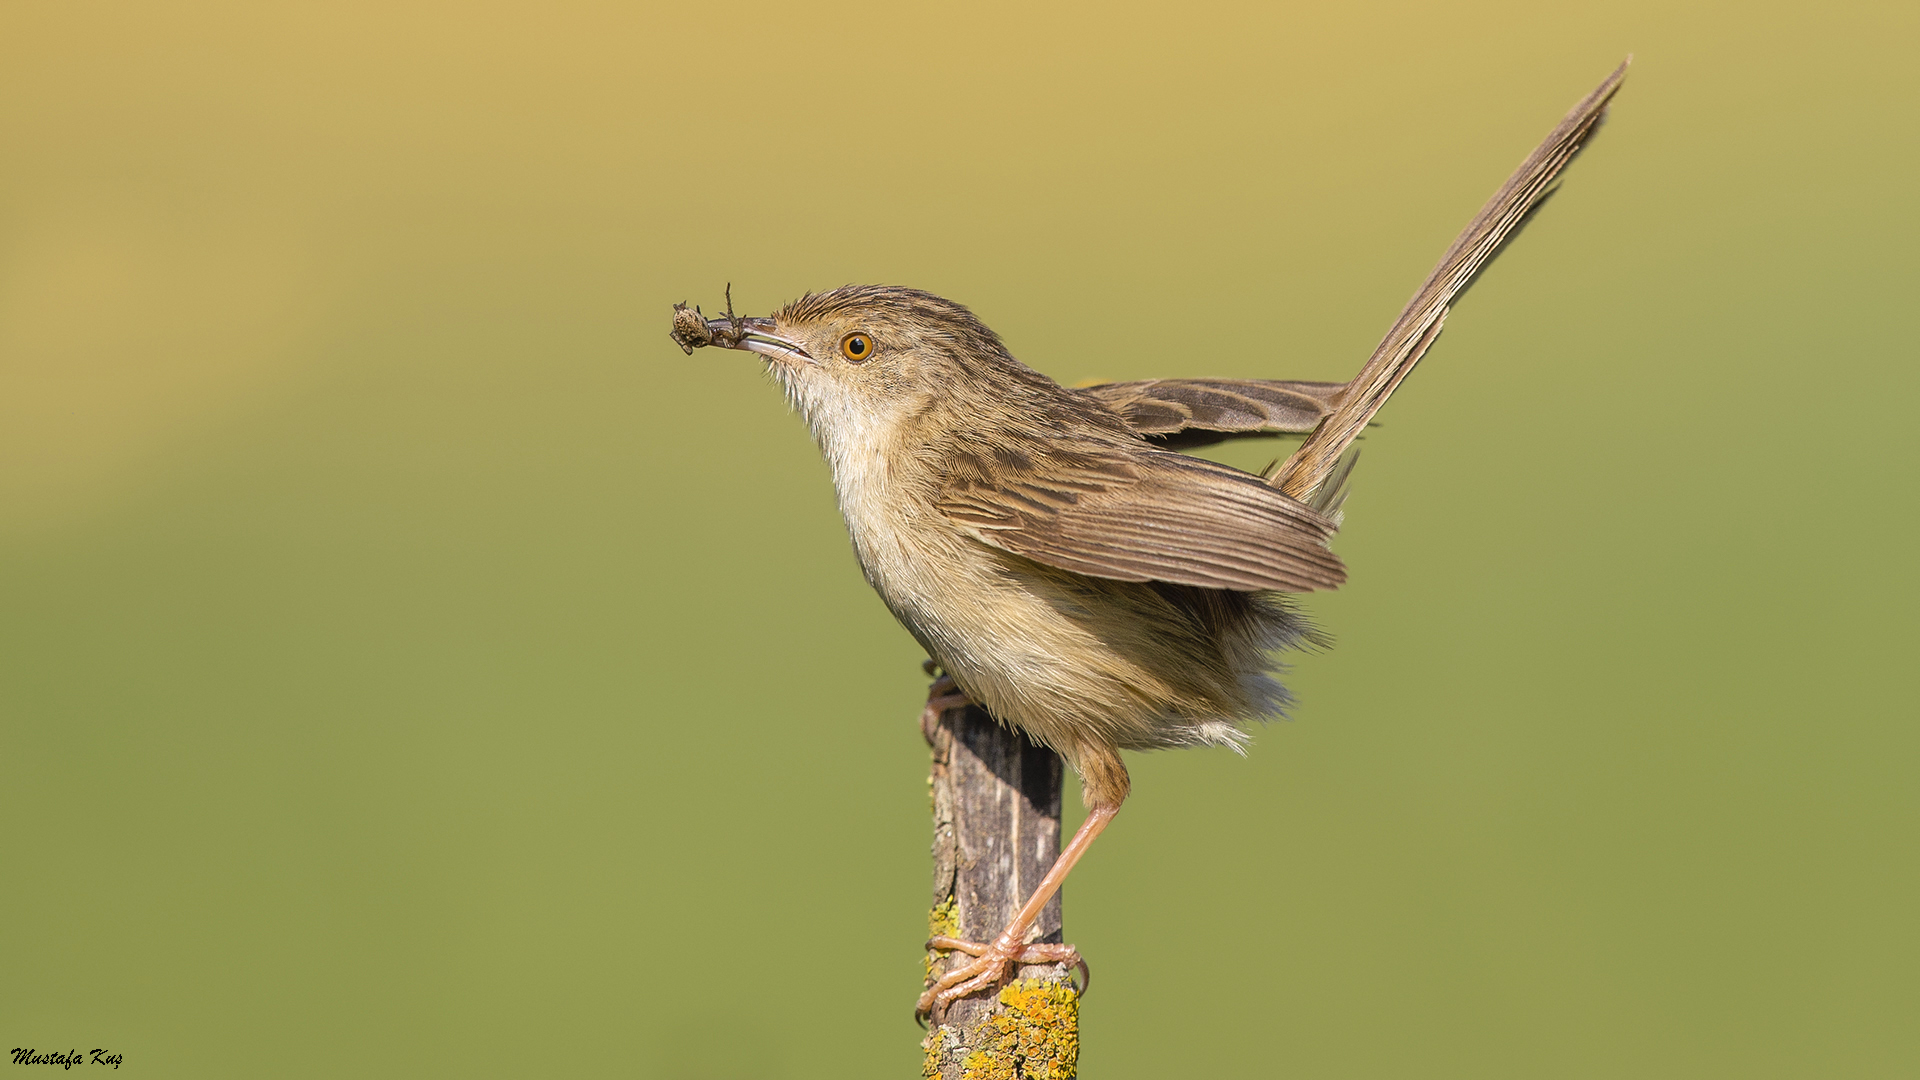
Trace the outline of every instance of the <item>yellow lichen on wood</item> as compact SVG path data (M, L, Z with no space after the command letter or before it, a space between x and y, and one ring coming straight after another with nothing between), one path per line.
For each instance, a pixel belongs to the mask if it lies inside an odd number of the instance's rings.
M929 911L928 922L928 932L930 937L937 936L953 937L958 935L959 927L956 898L950 895ZM929 950L924 958L926 979L932 979L933 969L939 958L946 956L946 951Z
M930 936L957 936L959 929L956 898L950 895L929 911L928 928Z
M959 1035L954 1028L946 1026L937 1026L923 1039L922 1046L925 1053L922 1076L928 1078L934 1078L940 1075L942 1062L958 1049Z
M963 1061L963 1080L1071 1080L1075 1075L1078 1051L1077 994L1064 982L1019 979L1000 990L999 1001L1003 1009L985 1019L971 1037L975 1047Z

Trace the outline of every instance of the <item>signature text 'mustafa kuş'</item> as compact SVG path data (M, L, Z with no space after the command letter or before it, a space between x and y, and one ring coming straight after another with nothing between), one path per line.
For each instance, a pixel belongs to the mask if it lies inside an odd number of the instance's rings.
M37 1064L58 1065L65 1069L71 1069L74 1065L88 1063L110 1065L117 1070L122 1062L124 1056L118 1053L108 1054L101 1048L92 1049L90 1058L84 1057L78 1049L63 1052L40 1053L34 1048L14 1047L11 1051L13 1064Z

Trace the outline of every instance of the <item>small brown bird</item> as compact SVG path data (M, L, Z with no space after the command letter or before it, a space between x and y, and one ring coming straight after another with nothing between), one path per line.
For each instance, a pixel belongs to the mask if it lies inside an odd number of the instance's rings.
M856 555L871 585L942 670L929 709L971 701L1060 754L1081 779L1089 815L1021 911L990 944L937 938L929 944L973 957L941 975L917 1003L923 1015L1002 982L1017 963L1078 962L1073 946L1027 942L1035 918L1130 792L1120 751L1244 743L1247 723L1276 715L1287 696L1273 676L1273 653L1312 634L1285 594L1337 588L1346 574L1328 545L1336 530L1353 440L1436 338L1450 304L1535 205L1594 128L1625 74L1625 64L1580 102L1462 233L1358 376L1345 384L1183 378L1066 389L1016 360L999 337L959 304L910 288L855 285L801 298L766 318L706 318L676 306L673 337L684 349L715 344L759 353L809 426L829 465ZM1175 452L1177 445L1277 432L1312 432L1297 452L1263 477Z

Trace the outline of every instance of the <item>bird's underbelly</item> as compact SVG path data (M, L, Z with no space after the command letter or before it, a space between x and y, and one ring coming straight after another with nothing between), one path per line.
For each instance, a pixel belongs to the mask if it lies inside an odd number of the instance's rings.
M1088 581L989 547L949 527L914 529L910 543L898 533L853 537L866 575L895 615L967 694L999 719L1070 755L1076 745L1141 748L1242 741L1234 721L1254 718L1279 690L1266 676L1264 657L1242 672L1222 649L1176 617L1152 618L1148 611L1162 600L1145 585Z

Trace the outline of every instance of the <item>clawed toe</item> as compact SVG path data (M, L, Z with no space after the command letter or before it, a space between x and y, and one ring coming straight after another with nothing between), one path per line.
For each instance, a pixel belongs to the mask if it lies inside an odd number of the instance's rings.
M946 1011L952 1002L986 987L1005 981L1011 972L1011 958L988 948L973 959L944 972L917 1000L915 1012L917 1019L931 1017L935 1024L943 1022Z
M938 934L927 941L927 949L960 952L975 958L943 973L920 997L916 1005L915 1018L922 1021L929 1016L938 1024L952 1002L979 992L992 989L1007 981L1017 965L1048 964L1072 964L1081 972L1082 980L1075 995L1084 994L1090 983L1090 971L1072 944L1032 943L1008 949L997 943L988 946Z
M937 935L928 939L924 947L929 950L956 951L978 957L987 951L987 947L979 943L966 941L942 935Z
M960 708L974 704L959 688L950 675L942 674L929 686L929 695L921 717L920 724L923 735L931 746L942 713L950 709Z

